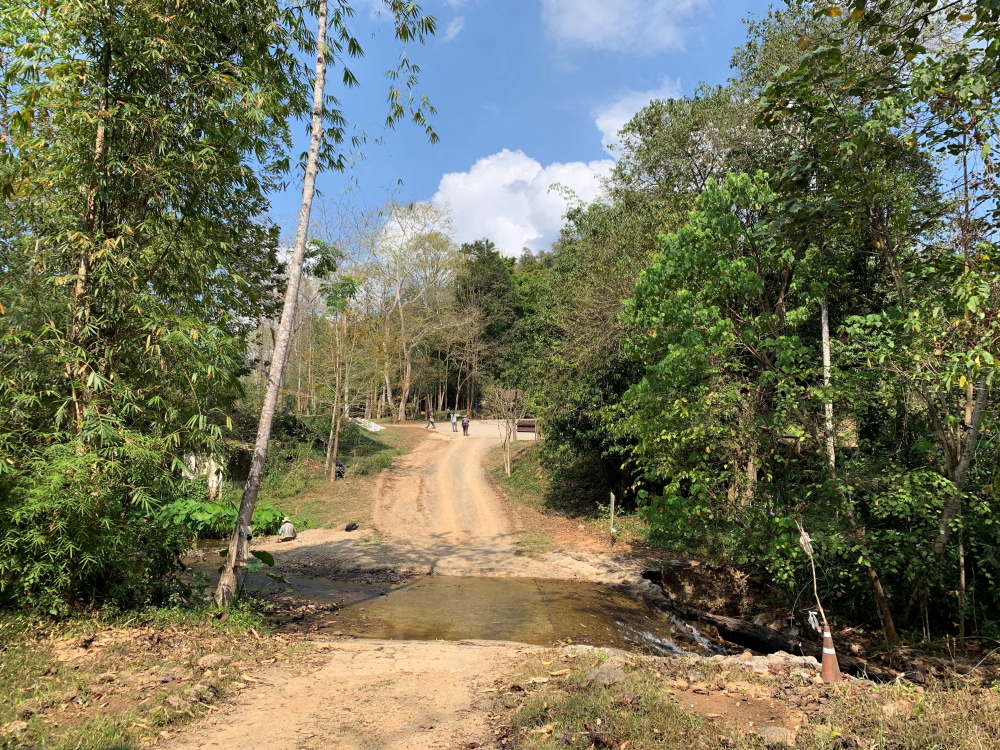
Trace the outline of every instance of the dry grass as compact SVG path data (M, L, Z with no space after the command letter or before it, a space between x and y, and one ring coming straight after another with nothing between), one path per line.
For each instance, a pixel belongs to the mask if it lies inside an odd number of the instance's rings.
M206 715L213 707L253 683L243 675L260 665L289 657L295 648L271 633L265 621L248 612L235 611L224 623L206 611L150 610L119 624L94 617L59 625L32 623L17 615L0 621L0 748L38 748L57 750L128 750L155 744L178 725ZM198 661L209 654L217 655L217 665L206 667Z
M516 515L524 515L519 509L527 509L529 516L534 515L529 525L536 530L524 534L519 545L528 555L560 548L573 548L582 545L593 549L595 544L606 546L608 538L608 515L606 509L589 516L570 515L548 505L546 500L550 487L550 481L539 461L540 443L533 441L519 441L511 444L512 472L510 477L505 476L501 447L495 447L484 459L484 469L488 480ZM636 545L648 545L649 525L636 514L616 515L616 526L619 530L615 537L615 548L608 547L606 551L627 551ZM540 543L540 536L547 536L553 540L546 545ZM540 533L536 527L539 521L544 525L544 533ZM574 543L568 536L579 537Z
M333 482L326 480L321 462L311 468L311 480L303 491L293 496L282 499L280 507L290 515L307 518L311 528L339 528L352 521L361 524L370 523L373 506L373 497L379 474L390 466L392 458L406 454L425 437L419 429L391 427L376 434L362 433L363 441L346 440L341 448L341 459L347 466L346 476Z
M644 747L669 748L686 746L688 737L704 736L704 722L697 717L690 716L669 700L659 687L660 679L654 670L621 664L626 671L625 681L608 688L590 685L587 676L600 662L599 656L560 657L556 654L534 656L516 678L507 695L500 698L501 706L511 714L506 728L507 747L539 749L606 747L625 745L633 750ZM639 703L632 704L631 696L640 696ZM571 671L565 677L555 676L567 669ZM548 680L543 685L536 680Z
M484 461L484 469L490 483L504 494L507 499L540 512L549 512L544 503L545 495L548 489L548 481L538 460L539 443L534 441L518 441L510 443L512 472L510 477L505 476L502 449L499 445L489 452Z
M587 678L604 657L593 653L572 657L558 651L533 657L498 700L498 713L506 715L498 731L504 747L537 750L617 748L621 750L714 750L724 748L760 750L768 746L759 733L762 724L797 726L794 746L803 750L994 750L1000 747L1000 690L969 686L945 689L857 683L832 686L817 684L805 676L748 674L737 667L713 665L704 661L692 663L677 659L643 659L613 655L614 665L626 672L624 681L602 688Z

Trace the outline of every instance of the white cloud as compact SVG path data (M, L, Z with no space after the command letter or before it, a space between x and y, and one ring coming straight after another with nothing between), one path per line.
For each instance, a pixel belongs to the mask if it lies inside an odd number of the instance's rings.
M654 100L676 98L681 96L680 80L665 79L660 87L649 91L639 92L628 90L624 92L614 101L596 109L594 113L596 126L602 133L601 143L611 153L612 147L619 142L618 133L638 111Z
M464 29L465 21L464 17L458 16L451 20L447 26L442 37L445 42L451 41Z
M550 185L559 184L573 190L582 201L589 202L597 198L600 192L599 176L607 175L613 165L612 159L589 162L554 163L545 167L522 152L505 149L499 153L480 159L468 171L445 174L433 199L439 205L448 204L453 212L457 241L467 242L484 237L491 239L507 256L519 255L523 247L545 249L558 237L567 208L566 201L558 191L550 191Z
M638 53L651 53L671 49L681 49L684 45L685 30L682 24L695 10L706 4L707 0L542 0L542 18L551 34L559 41L581 43L595 48Z

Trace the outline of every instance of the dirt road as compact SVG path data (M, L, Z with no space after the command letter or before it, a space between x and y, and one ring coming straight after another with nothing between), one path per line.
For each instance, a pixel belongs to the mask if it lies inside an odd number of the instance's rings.
M321 644L317 654L304 656L297 666L286 665L257 672L255 689L238 698L236 704L159 746L175 750L216 750L235 747L251 750L425 750L476 747L488 737L485 715L492 701L493 680L513 667L520 655L534 647L481 642L445 643L438 642L350 641Z
M294 542L278 543L274 538L262 540L254 546L274 553L280 571L307 568L331 572L392 571L405 575L486 575L588 580L603 583L620 583L625 579L642 586L638 565L593 554L557 551L536 557L520 555L516 543L521 531L515 528L483 473L483 458L501 442L496 424L485 420L472 422L469 437L453 432L446 422L435 431L426 430L426 438L409 453L395 460L392 468L381 475L374 494L373 528L355 532L325 529L304 530ZM421 429L415 426L389 429Z
M444 561L456 557L473 567L488 567L500 557L513 555L512 531L498 500L483 474L482 462L488 451L500 442L496 425L491 422L473 422L468 437L444 424L438 431L427 431L427 438L400 468L384 474L375 503L374 524L383 534L383 542L396 546L409 546L435 559L435 573Z

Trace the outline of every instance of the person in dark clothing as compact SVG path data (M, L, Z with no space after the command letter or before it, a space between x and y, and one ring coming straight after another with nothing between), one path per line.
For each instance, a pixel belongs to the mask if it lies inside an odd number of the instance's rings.
M470 419L468 415L464 415L462 419L462 424L463 432L464 436L468 436L469 432Z
M343 463L338 459L335 462L335 474L336 478L344 478L346 469Z

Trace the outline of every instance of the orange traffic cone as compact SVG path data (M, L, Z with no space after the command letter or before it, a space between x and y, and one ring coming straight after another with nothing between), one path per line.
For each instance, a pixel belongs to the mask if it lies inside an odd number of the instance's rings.
M842 677L836 653L829 628L825 628L823 634L823 652L821 666L821 676L824 682L829 683L840 682Z

